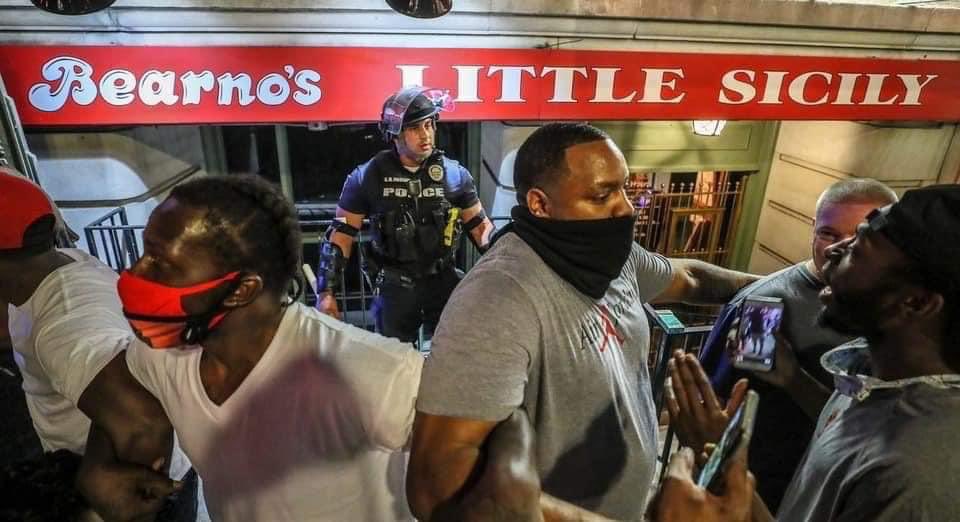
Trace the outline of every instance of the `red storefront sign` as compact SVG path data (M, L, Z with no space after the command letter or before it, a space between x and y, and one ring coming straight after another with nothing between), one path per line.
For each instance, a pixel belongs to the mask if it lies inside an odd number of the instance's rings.
M960 61L865 59L820 57L518 49L437 49L302 47L122 47L0 46L0 72L25 124L44 126L167 123L243 123L376 121L384 97L405 84L421 84L449 90L457 106L443 118L455 120L608 120L709 119L917 120L960 121Z

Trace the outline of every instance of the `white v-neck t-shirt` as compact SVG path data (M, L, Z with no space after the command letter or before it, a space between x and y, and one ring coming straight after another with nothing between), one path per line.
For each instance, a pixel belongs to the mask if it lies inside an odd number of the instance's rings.
M205 499L213 521L308 521L363 521L412 520L404 493L406 457L403 451L411 433L423 357L406 344L337 321L297 302L286 310L275 336L259 361L233 394L219 406L210 400L201 382L199 370L202 348L155 350L136 340L126 352L130 371L161 401L178 435L180 444L203 480Z

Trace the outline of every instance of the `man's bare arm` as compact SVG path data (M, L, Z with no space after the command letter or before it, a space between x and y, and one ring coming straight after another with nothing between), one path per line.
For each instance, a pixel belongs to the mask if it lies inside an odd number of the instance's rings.
M674 277L667 289L654 299L655 303L682 302L692 304L725 304L740 288L757 280L762 276L727 269L698 260L670 258L669 261L673 269Z
M109 438L118 458L123 461L149 466L159 459L169 461L172 449L173 437L172 428L160 402L138 382L129 371L126 361L126 352L122 351L98 373L81 395L78 402L79 409L90 418L93 423L100 427Z
M76 480L76 487L94 510L107 521L125 521L148 522L153 519L169 495L181 489L182 484L168 478L163 471L166 462L160 458L149 466L119 462L115 451L106 433L92 423L85 452Z
M428 521L439 511L448 510L459 501L458 495L477 476L477 471L482 465L482 446L497 423L460 418L425 414L418 411L414 424L412 444L406 484L408 502L414 515L420 520Z
M544 493L541 493L540 502L544 522L612 522L612 520L602 516L588 511L575 505Z
M775 363L773 369L768 372L752 372L756 378L785 390L795 402L807 415L810 419L816 422L833 392L804 369L800 364L795 351L791 344L782 333L775 333L776 343ZM732 352L732 347L727 349Z
M497 422L431 415L418 412L414 425L414 432L407 478L407 496L412 512L419 520L428 521L438 516L460 509L468 495L483 481L484 467L490 457L486 452L485 444L496 426ZM606 519L576 506L546 494L540 494L540 506L544 521L602 521ZM502 487L505 476L500 474L496 479Z
M92 421L86 450L77 478L77 487L95 510L108 520L150 520L162 504L164 498L178 486L166 476L173 448L173 430L160 403L130 374L126 361L126 352L122 351L101 370L80 396L78 406Z
M516 410L508 419L498 424L488 437L485 447L486 457L483 467L475 484L464 492L462 501L455 504L449 503L444 508L435 510L432 519L438 522L465 522L494 520L505 522L540 522L543 518L540 506L540 486L534 459L534 433L523 410Z

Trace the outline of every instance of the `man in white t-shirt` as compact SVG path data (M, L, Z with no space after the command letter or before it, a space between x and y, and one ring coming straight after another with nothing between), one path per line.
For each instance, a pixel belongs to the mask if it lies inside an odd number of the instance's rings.
M276 187L254 176L209 176L178 185L151 216L144 232L144 256L119 279L118 288L123 310L139 339L127 351L128 370L161 401L183 448L203 480L206 504L213 520L288 520L371 521L412 519L404 496L405 455L401 452L410 435L423 358L409 346L336 321L291 299L291 283L298 279L302 244L295 209ZM100 439L84 456L90 466L105 461Z
M342 323L298 303L287 306L273 338L259 360L234 393L220 404L206 394L201 375L203 349L167 351L156 350L136 341L127 352L131 373L161 400L178 432L180 441L203 480L209 510L213 520L410 520L403 489L406 458L402 451L410 432L422 357L409 346Z
M168 425L159 403L128 375L122 352L134 336L122 314L116 291L117 274L80 250L54 248L55 213L48 197L39 187L11 170L0 168L0 275L0 301L8 305L8 327L16 361L23 377L23 387L32 422L45 452L64 450L83 454L92 420L113 438L118 456L126 461L160 467L170 460L172 440L163 428ZM144 499L147 506L159 508L165 493ZM178 478L189 468L188 464L176 474ZM135 471L115 469L120 474Z
M402 450L410 438L423 359L409 345L341 323L295 301L302 245L296 211L278 188L255 176L209 176L178 185L152 215L144 232L144 255L131 270L122 274L117 285L124 313L139 338L126 353L130 371L162 402L184 450L203 479L205 498L212 520L371 521L412 520L404 491L406 458ZM470 520L485 519L538 520L539 485L530 460L531 433L515 416L491 437L488 460L470 489L436 520ZM90 438L84 465L93 468L110 463L109 440ZM109 496L112 484L97 484L97 493Z

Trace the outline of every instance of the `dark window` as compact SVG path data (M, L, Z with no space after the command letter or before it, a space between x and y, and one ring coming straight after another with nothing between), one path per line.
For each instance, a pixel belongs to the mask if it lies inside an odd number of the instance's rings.
M275 127L271 125L259 126L223 126L222 130L228 173L246 173L259 174L272 181L279 184L280 180L275 131Z

